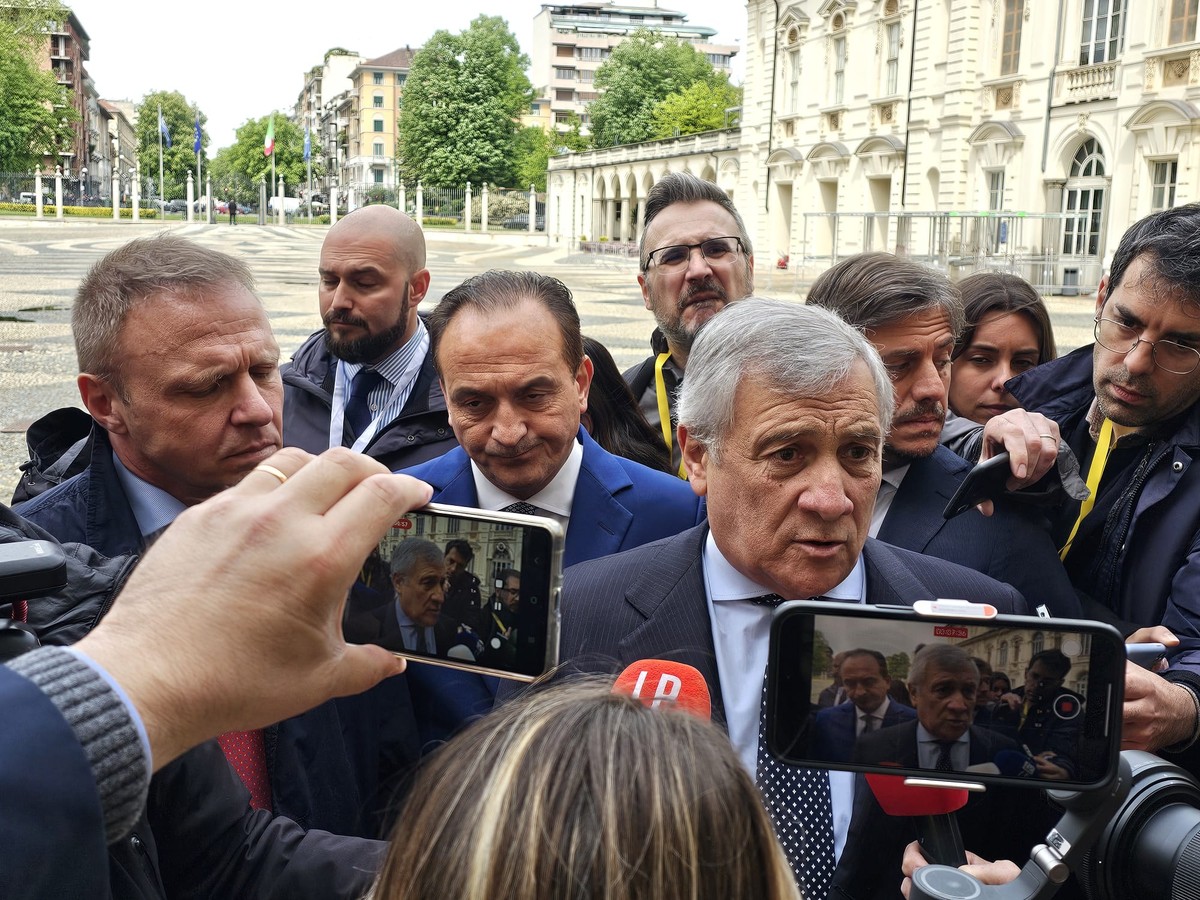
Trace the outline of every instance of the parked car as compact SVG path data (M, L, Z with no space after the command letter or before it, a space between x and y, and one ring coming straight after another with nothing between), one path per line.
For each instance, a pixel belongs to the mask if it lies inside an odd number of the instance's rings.
M167 212L180 213L185 213L188 206L186 199L174 199L167 202L165 208Z
M505 220L502 224L505 229L528 230L529 224L529 213L519 213ZM545 231L545 217L544 213L537 213L535 221L535 226L536 230Z

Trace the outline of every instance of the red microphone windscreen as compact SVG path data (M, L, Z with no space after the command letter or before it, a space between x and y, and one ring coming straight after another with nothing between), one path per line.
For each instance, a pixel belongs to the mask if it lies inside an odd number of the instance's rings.
M943 814L953 812L963 807L968 800L968 790L961 788L948 788L905 785L905 776L867 773L865 777L872 791L884 812L891 816L918 816Z
M686 664L666 660L648 659L638 661L628 666L618 677L612 689L613 693L627 694L641 701L644 705L655 708L665 703L677 706L704 719L711 719L711 704L709 691L703 675L695 668Z

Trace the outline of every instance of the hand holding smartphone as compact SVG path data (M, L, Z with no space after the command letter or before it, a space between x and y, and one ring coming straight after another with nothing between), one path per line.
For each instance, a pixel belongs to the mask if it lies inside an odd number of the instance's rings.
M562 571L563 531L558 523L547 518L432 504L398 519L364 564L348 598L342 624L345 638L350 643L374 643L404 657L445 666L531 682L558 663L558 602Z

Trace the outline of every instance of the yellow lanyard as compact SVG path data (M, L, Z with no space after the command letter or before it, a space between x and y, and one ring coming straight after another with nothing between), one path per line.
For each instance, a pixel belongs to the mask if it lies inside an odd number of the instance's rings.
M663 372L663 367L670 355L669 351L658 354L655 363L655 376L656 396L661 427L669 457L673 456L673 437L668 398ZM682 479L687 480L686 468L681 460L678 472L678 476Z
M1091 511L1095 503L1103 473L1113 442L1113 423L1105 417L1101 428L1097 446L1088 473L1086 482L1090 495L1082 502L1079 515L1073 526L1067 541L1059 552L1060 560L1064 560L1071 549L1073 541L1082 522Z

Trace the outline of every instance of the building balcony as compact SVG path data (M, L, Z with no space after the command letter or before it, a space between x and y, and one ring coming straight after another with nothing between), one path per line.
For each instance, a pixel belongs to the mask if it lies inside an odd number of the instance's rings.
M1119 63L1112 61L1064 70L1056 78L1056 94L1063 102L1070 103L1112 98L1117 95Z

